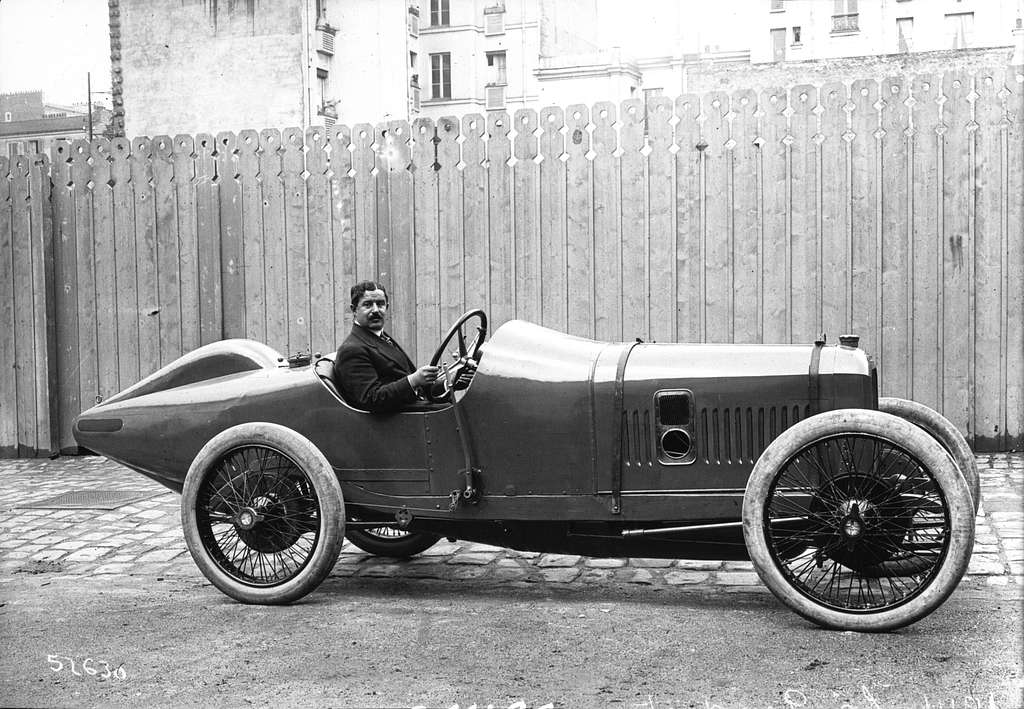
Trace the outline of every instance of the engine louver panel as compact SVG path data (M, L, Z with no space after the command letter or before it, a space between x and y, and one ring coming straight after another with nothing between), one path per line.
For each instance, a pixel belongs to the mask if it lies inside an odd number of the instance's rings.
M622 439L623 463L630 466L652 465L651 453L652 443L652 422L650 410L633 410L624 411L621 424L622 428Z
M753 464L769 444L786 429L810 415L810 407L784 406L733 408L701 408L699 424L698 457L708 464Z

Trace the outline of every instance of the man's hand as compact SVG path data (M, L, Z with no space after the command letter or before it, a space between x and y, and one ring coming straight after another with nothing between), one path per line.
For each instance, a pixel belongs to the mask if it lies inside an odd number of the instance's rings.
M437 380L439 369L437 366L427 365L423 365L407 377L410 384L414 389L424 388Z

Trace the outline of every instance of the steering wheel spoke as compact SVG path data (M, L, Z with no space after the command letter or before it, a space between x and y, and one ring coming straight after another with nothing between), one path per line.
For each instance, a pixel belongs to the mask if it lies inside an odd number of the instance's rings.
M441 364L444 370L436 386L428 389L425 393L427 400L436 403L443 403L449 400L464 370L470 367L475 368L479 361L479 353L487 333L487 319L483 310L475 309L465 313L455 322L441 342L429 363L435 366ZM478 320L476 335L467 347L465 327L468 322L474 318ZM449 367L442 359L447 348L454 338L459 349L450 353L454 361Z

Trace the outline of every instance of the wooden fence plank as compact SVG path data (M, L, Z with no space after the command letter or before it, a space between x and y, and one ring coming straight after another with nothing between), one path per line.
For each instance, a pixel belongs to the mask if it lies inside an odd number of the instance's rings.
M389 123L387 133L388 146L386 152L386 184L389 203L390 229L390 267L388 292L391 308L398 316L390 321L388 328L404 347L412 347L408 352L415 352L416 333L415 324L416 303L415 297L416 274L413 191L413 177L410 171L411 161L411 126L405 120Z
M414 174L413 190L416 207L414 229L416 240L416 256L417 274L415 286L416 298L416 335L415 356L408 343L402 343L415 362L426 362L431 355L441 329L439 308L440 256L440 246L438 230L438 182L436 164L435 124L431 119L417 118L413 125L413 161L418 167ZM392 313L392 317L408 317L412 314Z
M542 321L540 289L542 252L540 243L539 206L539 166L536 161L539 152L536 132L538 128L538 115L533 109L520 109L515 112L514 121L515 136L513 149L516 160L512 168L514 196L514 217L515 289L516 317L538 323Z
M649 206L648 227L648 266L650 327L648 332L653 340L663 342L676 342L676 328L675 305L677 301L676 286L676 231L674 222L675 176L675 156L671 149L673 142L673 101L666 97L653 97L645 104L649 153L647 157L647 189Z
M790 106L793 112L790 121L791 203L791 274L792 302L791 321L792 327L791 342L811 342L822 330L820 306L821 296L819 263L821 238L820 211L820 154L815 137L818 133L818 117L816 109L818 102L818 88L808 85L799 85L790 90Z
M116 315L116 284L117 277L114 224L114 201L111 183L111 158L110 141L106 138L99 138L92 141L91 148L93 159L93 223L95 238L94 253L97 288L96 293L96 311L98 396L105 400L120 390L118 378L120 353ZM105 284L115 284L112 288Z
M678 147L675 157L676 191L675 195L676 251L676 275L675 330L677 340L685 342L700 342L703 337L703 279L701 170L703 149L697 148L701 141L699 117L700 113L700 97L694 94L684 94L676 99L674 109L676 120L674 144Z
M14 329L7 335L15 340L16 396L13 402L17 412L18 454L23 457L35 455L39 447L37 432L36 384L34 364L37 355L33 313L33 234L30 209L30 155L19 155L13 160L11 173L12 230L16 236L13 241L13 285Z
M67 141L57 141L52 148L54 225L55 289L57 361L59 445L62 451L78 450L72 435L72 420L80 411L80 375L78 365L79 338L78 334L77 239L76 219L78 214L75 205L77 196L73 182L76 174L72 169L73 145Z
M463 217L462 225L465 263L464 267L466 308L482 308L489 311L490 297L488 219L487 170L486 163L486 144L483 139L486 133L486 118L476 113L463 116L460 130L464 140L461 145L463 168L461 172L462 181Z
M172 150L177 210L178 250L179 261L181 332L181 347L184 354L199 347L201 343L199 314L200 300L196 199L194 184L196 170L194 150L194 139L190 136L180 134L174 137ZM140 298L140 309L145 308Z
M94 270L94 235L92 229L92 168L90 162L90 144L84 140L75 140L72 145L72 179L76 184L75 218L77 251L74 263L77 264L77 298L79 345L76 355L79 374L80 402L83 410L95 404L98 396L96 314L96 284Z
M852 300L852 332L860 335L861 347L881 357L881 326L880 311L881 273L878 265L881 259L879 248L880 241L881 163L880 142L875 136L878 126L879 115L875 105L879 97L878 82L872 79L854 81L851 87L850 142L851 178Z
M564 138L562 132L564 124L564 113L561 107L546 107L540 110L539 127L542 132L539 138L540 182L539 226L540 230L540 278L533 288L540 300L541 324L564 332L567 328L568 316L566 206L567 198L566 167L561 157L564 151Z
M152 143L148 137L133 139L131 154L131 165L134 205L134 227L138 307L136 314L139 331L140 374L144 376L154 372L169 361L164 359L161 353L160 276L153 174Z
M908 355L911 333L907 331L912 325L909 319L908 294L911 282L909 268L909 208L910 203L907 137L904 132L908 126L908 109L905 103L908 96L907 80L901 77L882 81L881 100L885 104L881 110L881 148L884 159L882 175L882 319L883 337L881 347L881 355L885 365L881 372L880 386L882 395L906 398L909 394L910 361Z
M116 392L128 387L140 380L138 301L138 285L136 267L133 185L131 180L130 143L126 138L115 138L110 144L111 159L109 168L111 181L113 262L115 290L111 315L115 322L117 351L116 361L118 367ZM161 328L161 340L164 336L165 328Z
M819 93L819 102L822 109L820 130L821 182L820 205L821 238L819 267L821 290L821 328L828 333L830 341L836 341L839 335L850 332L852 325L850 317L851 265L850 196L848 152L849 144L844 138L847 125L847 115L843 108L848 99L845 84L837 82L824 85Z
M438 222L440 257L439 288L440 326L445 329L451 326L465 310L465 269L463 223L464 218L463 207L459 118L441 117L436 124L438 140L437 145Z
M15 329L14 249L13 240L16 236L13 228L11 195L10 162L6 156L0 156L0 331L11 334ZM16 357L15 338L8 335L0 338L0 458L17 457L18 451ZM62 187L58 181L58 190Z
M492 331L505 322L515 317L515 297L516 271L512 217L512 181L511 170L507 164L513 154L510 136L512 123L510 116L503 112L489 112L487 118L488 139L486 148L487 152L488 232L490 260L489 269L490 291L489 312Z
M281 133L275 129L265 129L260 132L260 167L263 213L263 257L266 316L266 343L284 355L289 355L287 296L288 286L285 217L285 194L283 176Z
M972 177L972 133L969 127L972 120L972 105L966 98L972 89L969 74L948 71L943 77L942 92L943 97L941 138L942 161L941 187L942 193L942 300L941 307L943 340L939 377L942 388L941 412L964 432L974 428L971 416L973 405L972 373L970 367L973 356L973 329L971 279L973 255L972 231L970 221L972 198L969 187Z
M242 288L244 295L244 336L262 342L267 342L267 294L265 278L263 189L259 150L261 139L257 131L248 129L240 132L237 139L238 159L237 168L239 173L238 180L241 200L242 240L240 260L242 264Z
M789 196L790 174L792 170L789 158L789 132L786 115L789 104L789 92L781 88L772 88L762 92L759 98L759 107L762 112L759 138L761 142L761 174L760 211L762 224L760 234L762 261L761 339L765 342L786 343L791 339L790 319L792 295L791 284L791 256Z
M357 280L374 280L378 271L377 244L376 179L377 168L372 125L363 123L355 126L352 134L354 149L352 156L355 173L356 239L356 264Z
M1008 360L1006 445L1018 450L1024 447L1024 288L1020 287L1024 280L1024 190L1024 165L1020 164L1024 152L1024 66L1006 70L1004 103L1007 126L1007 182L1005 192L1007 203L1006 229L1008 249L1006 255L1007 270L1006 277L1009 287L1006 294L1008 327L1006 349Z
M288 326L288 353L311 350L310 328L309 255L307 245L306 214L306 182L303 175L305 170L304 143L303 130L296 128L287 128L282 132L283 156L283 173L285 208L285 270L287 281L286 293Z
M941 347L941 329L942 315L939 305L941 294L942 233L938 217L941 212L941 191L938 177L939 159L937 127L939 120L939 107L935 101L939 89L934 76L927 74L913 77L910 94L913 98L910 108L911 132L912 237L909 261L912 289L909 304L913 332L910 336L910 356L913 362L910 392L914 400L936 409L941 408L939 354Z
M355 235L355 184L351 150L351 130L347 125L336 126L330 131L331 209L331 232L334 255L335 310L334 333L334 342L340 345L352 327L352 317L350 309L350 289L357 281ZM414 348L414 343L404 343Z
M637 98L620 102L619 110L619 157L621 206L620 210L622 289L620 296L623 315L623 335L628 341L635 338L650 339L650 296L648 220L648 189L647 159L642 150L645 146L644 103Z
M217 237L221 228L218 184L215 159L216 141L212 135L201 133L196 136L196 170L195 181L199 274L199 315L201 344L207 344L222 339L223 332L222 292L221 287L221 250Z
M49 160L46 155L32 155L30 169L31 214L33 241L33 261L32 286L35 345L34 375L35 379L36 409L37 454L48 455L59 452L58 434L57 401L54 278L52 203Z
M593 162L593 187L595 278L595 296L594 300L595 334L598 339L618 341L623 340L622 301L623 280L622 273L621 204L621 187L619 163L616 153L618 149L618 135L615 127L618 111L615 103L599 102L594 105L591 116L595 127L592 134L594 157Z
M734 238L731 226L732 196L728 189L732 171L732 152L725 146L729 139L727 114L730 108L728 95L719 91L702 96L702 112L705 117L701 136L707 147L703 150L705 186L702 196L704 220L702 252L704 256L703 294L705 331L704 339L709 342L724 343L733 341L733 288L732 257Z
M327 129L315 126L306 129L304 141L306 148L306 220L307 226L309 278L310 344L312 351L322 353L334 351L341 342L335 338L335 294L333 252L330 228L330 183L328 157L326 148L328 144ZM345 304L343 298L338 305Z
M1006 176L1003 164L1004 130L1000 124L1004 115L996 93L1003 84L1003 72L999 70L977 72L974 76L974 121L978 128L974 132L976 164L974 264L975 268L975 433L982 439L977 443L984 450L1001 450L1005 448L1006 421L1005 396L1007 380L1005 365L1006 326L1004 304L1006 238L1003 214Z
M565 139L567 193L566 216L566 282L568 310L567 330L572 334L593 338L595 325L594 298L596 286L594 279L593 187L591 140L589 129L590 111L586 105L576 104L568 107L565 114Z
M733 282L733 327L732 340L736 342L758 342L760 338L760 309L761 273L759 240L761 228L757 199L758 177L758 149L754 142L757 132L757 94L750 90L733 93L730 112L734 115L730 125L729 141L732 158L731 192L733 196L731 217L733 238L732 260Z
M371 146L374 152L373 184L376 206L376 271L372 279L383 284L390 294L391 276L391 225L387 160L387 128L385 123L377 123L374 128L374 139Z
M237 136L231 132L219 132L215 139L216 153L215 159L220 227L220 280L222 327L221 338L245 337L245 288L243 244L242 186L239 177L239 148Z

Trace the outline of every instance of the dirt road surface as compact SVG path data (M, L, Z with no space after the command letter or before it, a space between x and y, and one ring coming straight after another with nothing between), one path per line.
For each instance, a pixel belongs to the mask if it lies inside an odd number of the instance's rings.
M1016 588L962 588L932 616L898 633L875 635L824 631L798 618L760 588L731 591L706 587L648 588L620 584L570 585L334 576L304 601L289 607L246 607L222 596L196 572L193 576L63 579L22 573L0 582L0 704L7 706L187 706L478 707L541 706L650 708L703 707L1021 707L1021 607Z

